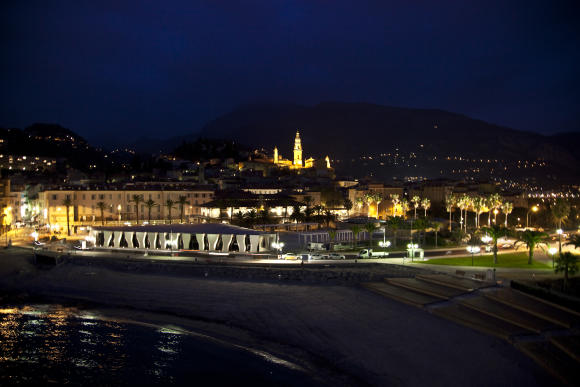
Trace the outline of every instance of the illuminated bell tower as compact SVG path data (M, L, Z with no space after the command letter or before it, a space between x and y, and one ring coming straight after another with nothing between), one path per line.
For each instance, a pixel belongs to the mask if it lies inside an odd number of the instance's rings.
M299 135L299 131L297 131L296 134L294 148L294 156L293 165L302 167L302 151L301 140Z
M278 150L276 146L274 149L274 152L273 163L276 164L278 163L279 156L278 154Z

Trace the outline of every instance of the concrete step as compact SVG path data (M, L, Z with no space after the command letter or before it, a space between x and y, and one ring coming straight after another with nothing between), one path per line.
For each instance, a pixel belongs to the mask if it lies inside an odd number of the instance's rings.
M419 280L415 278L386 278L385 280L390 284L401 287L420 293L435 297L447 299L458 296L465 293L465 291Z
M419 307L423 307L424 305L442 300L442 298L426 295L382 282L371 282L361 284L368 289L389 298L411 305Z
M578 363L557 347L550 342L542 341L532 341L528 342L520 342L516 344L516 347L553 375L564 383L577 386L580 385L580 374L578 371Z
M551 343L563 351L580 364L580 335L563 335L561 336L552 336L550 339Z
M498 337L507 341L511 342L513 336L532 333L530 331L510 323L462 306L458 304L451 304L431 309L432 313L436 315L487 334Z
M417 279L424 281L457 289L462 290L466 292L475 290L481 288L496 285L492 282L485 282L473 280L472 279L456 277L444 274L421 274L416 276Z
M573 312L554 304L550 303L509 288L503 288L483 293L485 296L495 301L502 303L511 307L528 313L564 327L570 328L580 322L580 317Z
M546 330L555 328L553 323L530 314L519 310L485 297L479 296L462 300L461 304L466 307L507 322L520 327L526 329L539 333Z

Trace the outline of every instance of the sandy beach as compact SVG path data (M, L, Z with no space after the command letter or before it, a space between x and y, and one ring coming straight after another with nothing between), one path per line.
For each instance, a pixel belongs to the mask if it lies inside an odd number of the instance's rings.
M511 385L530 386L554 385L558 382L508 343L441 319L422 310L381 297L355 284L303 283L295 281L258 281L179 275L170 272L159 274L103 265L81 265L68 263L48 269L41 269L31 264L31 252L16 247L0 251L0 290L5 297L37 297L58 302L75 302L89 306L112 318L125 318L151 323L173 325L251 348L260 349L301 365L331 384L355 385L450 386L467 386Z

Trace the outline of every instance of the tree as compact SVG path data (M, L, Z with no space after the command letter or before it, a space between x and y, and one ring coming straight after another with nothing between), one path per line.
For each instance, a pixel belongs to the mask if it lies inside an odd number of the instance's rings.
M558 198L555 202L551 207L551 212L553 217L558 224L558 228L561 229L562 227L562 222L569 216L570 212L570 203L562 198Z
M376 229L376 227L374 223L368 222L370 223L365 224L364 228L367 233L368 233L369 237L369 248L372 248L372 239L373 233Z
M312 203L312 201L313 201L311 196L305 196L303 199L303 201L307 208L309 208Z
M302 215L300 207L298 204L294 204L296 205L293 205L293 210L291 216L290 214L290 219L293 220L298 223L299 222L302 220Z
M498 263L497 253L498 251L498 247L497 245L498 239L507 234L507 229L503 228L496 224L495 224L490 227L485 227L481 229L482 233L486 233L488 235L492 238L493 246L494 265Z
M476 228L479 228L479 220L481 213L485 212L486 207L485 204L485 200L483 197L479 196L475 196L473 199L473 208L476 215L476 220L475 225L476 223Z
M456 196L452 194L448 194L445 199L445 203L446 211L449 212L449 230L451 233L452 229L452 214L453 210L456 205L457 201Z
M580 248L580 234L575 234L570 237L568 242L564 245L570 245L574 246L575 249Z
M365 202L363 197L357 197L355 200L356 204L356 206L357 204L359 215L364 205L364 201Z
M144 203L148 210L148 222L150 225L151 221L151 212L153 207L157 206L157 204L154 200L150 199L144 202Z
M97 207L100 211L101 215L101 222L103 226L104 224L104 213L106 206L107 206L105 202L101 201L100 201L96 203Z
M139 223L139 207L140 203L144 200L142 195L138 195L136 194L132 196L131 202L135 203L136 213L136 219L138 225Z
M414 222L415 228L421 232L421 233L419 237L419 241L423 246L425 243L425 232L428 227L429 227L429 223L427 219L425 218L419 218ZM421 242L421 237L422 235L423 242Z
M353 234L353 248L355 248L359 232L360 234L361 229L359 225L352 225L350 228Z
M440 222L435 221L431 222L431 227L434 229L435 233L435 248L439 247L438 246L438 233L441 228L444 225Z
M431 204L430 199L426 198L423 198L421 202L421 205L425 212L424 215L426 219L427 216L427 210L430 208Z
M172 222L171 210L175 208L174 206L176 202L171 199L167 199L165 203L165 207L166 207L168 211L168 215L169 223L170 225Z
M393 205L393 216L396 216L396 208L400 201L400 198L398 194L390 194L390 198Z
M516 249L518 245L525 244L528 251L529 256L528 263L530 265L532 264L533 256L535 247L542 247L539 245L544 244L543 240L547 235L546 233L535 231L530 230L526 230L523 232L519 233L518 240L516 243Z
M494 210L498 210L502 205L502 198L499 194L495 193L489 196L488 201L488 207L490 211ZM494 211L494 224L496 221L496 215L497 211ZM491 216L489 216L488 219L488 226L490 226L490 220Z
M421 204L421 198L418 196L416 195L412 197L411 202L413 204L414 212L414 219L418 218L417 217L417 209Z
M347 211L347 216L349 216L349 213L353 206L353 202L348 198L345 198L343 201L343 205L344 207Z
M70 236L71 234L70 235L69 214L69 209L71 205L72 207L72 200L71 200L69 195L68 194L64 200L63 199L62 205L64 205L66 209L66 213L67 229L67 235Z
M387 221L388 227L393 230L394 237L393 238L393 247L396 247L397 243L397 233L398 229L400 229L403 223L403 219L402 217L392 216L394 217L389 217Z
M505 215L505 226L507 229L508 225L508 215L512 212L514 207L512 202L504 202L502 205L501 209L502 211Z
M569 275L573 275L577 272L578 268L577 263L577 256L576 256L569 252L565 252L560 254L558 259L556 260L555 273L564 272L564 290L567 290L568 286L568 281Z
M187 202L187 197L183 195L184 196L179 196L177 203L178 203L180 212L180 223L183 223L184 215L184 211L185 205L189 204L188 200ZM233 209L232 207L232 211L233 213ZM230 219L231 221L231 217L230 215Z

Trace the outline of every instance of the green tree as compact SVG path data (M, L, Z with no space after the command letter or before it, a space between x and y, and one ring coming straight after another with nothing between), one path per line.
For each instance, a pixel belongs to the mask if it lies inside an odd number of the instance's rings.
M151 212L154 207L158 205L157 204L154 200L150 199L144 202L144 203L148 210L148 222L150 225L151 221Z
M431 226L434 230L435 234L435 248L439 247L438 246L438 233L441 228L443 225L443 223L437 221L433 221L431 222Z
M365 224L364 228L367 233L368 233L369 237L369 248L372 248L372 241L373 233L376 229L376 227L374 223L370 223Z
M580 248L580 234L575 234L570 237L568 242L564 245L569 245L574 246L575 249Z
M431 203L430 199L426 198L423 198L421 201L421 206L424 210L425 211L424 213L425 219L427 216L427 210L431 207Z
M480 222L479 221L481 213L485 212L486 207L485 204L485 200L483 197L479 196L475 196L473 199L473 208L476 215L476 228L480 228L479 227Z
M302 213L299 205L298 204L294 204L296 205L293 205L293 209L292 213L289 218L292 220L296 221L297 223L301 221L302 219Z
M179 196L177 203L178 203L180 212L180 223L183 223L184 217L184 213L185 205L189 204L185 195L181 195L183 196ZM231 216L230 219L231 221Z
M166 200L165 205L166 208L168 212L168 216L169 224L173 223L172 222L172 214L171 216L172 209L176 208L174 206L176 202L170 198Z
M418 218L417 217L417 208L419 208L421 204L421 198L418 196L416 195L412 197L411 202L413 206L414 210L414 219Z
M72 205L72 201L69 195L67 195L65 199L62 201L62 205L64 205L66 209L66 213L67 229L67 235L70 236L70 227L69 210Z
M100 211L101 215L101 221L102 225L104 225L104 221L105 217L104 218L104 213L106 206L107 206L105 202L101 201L100 201L96 203L97 207Z
M498 239L502 237L507 235L507 229L499 226L499 225L495 224L490 227L482 227L481 232L488 235L492 238L493 248L494 264L498 264Z
M512 212L514 207L512 202L507 202L507 201L503 203L501 209L505 216L505 226L507 229L508 225L508 215Z
M557 223L560 230L562 227L562 222L569 216L570 212L570 203L562 198L558 198L555 202L551 207L551 212L553 217Z
M573 275L577 272L578 268L577 263L577 256L576 256L569 252L565 252L560 254L558 259L556 260L555 273L559 273L560 272L564 273L564 289L567 290L568 286L569 275Z
M518 237L518 241L516 243L516 249L520 244L525 244L528 251L529 258L528 263L530 266L532 263L535 247L543 247L540 245L546 245L543 241L547 234L542 232L534 231L530 230L526 230L523 232L519 233Z
M425 243L425 233L426 229L430 226L429 221L425 218L419 218L413 223L415 227L415 228L421 232L419 237L419 241L423 246ZM422 243L421 240L421 236L422 238Z
M400 201L400 195L396 194L390 194L390 198L393 206L393 217L397 216L396 215L396 207L399 205Z
M388 228L390 228L393 232L393 247L397 247L397 231L402 227L403 221L403 217L394 216L393 217L389 217L387 221Z
M358 237L359 232L360 234L361 228L359 225L351 225L350 228L353 234L353 249L355 248Z
M446 211L449 212L449 230L451 233L452 229L452 213L455 206L456 206L457 200L456 196L452 194L448 194L445 199L445 203Z
M134 194L136 195L133 195L131 200L129 201L135 203L136 215L136 219L138 225L140 220L139 215L139 206L144 200L142 195Z
M348 198L345 198L343 201L343 205L347 212L347 216L349 216L349 213L353 206L353 202Z

